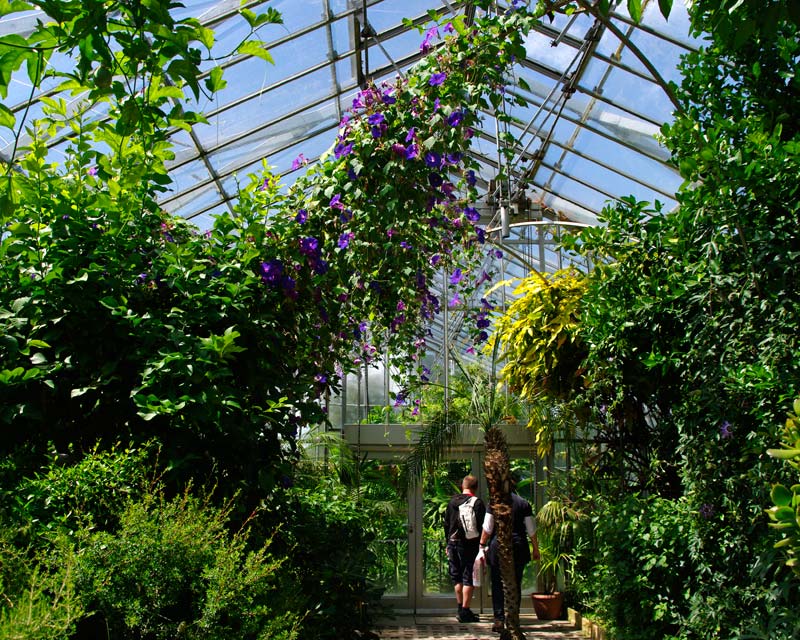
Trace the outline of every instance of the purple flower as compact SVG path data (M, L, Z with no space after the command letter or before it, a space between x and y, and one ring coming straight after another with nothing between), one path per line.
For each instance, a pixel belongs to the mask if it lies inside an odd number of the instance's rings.
M318 384L322 384L323 385L327 383L327 377L325 374L319 373L320 374L316 374L314 379Z
M314 261L312 265L312 270L318 275L322 275L328 272L329 268L329 264L324 260L320 258Z
M435 267L440 261L442 257L438 254L434 254L430 259L430 264Z
M443 72L439 73L435 73L430 76L428 83L431 86L437 86L441 85L445 82L447 75Z
M475 223L480 220L480 215L477 209L468 206L464 208L464 213L467 219L472 222Z
M396 332L400 325L404 323L406 319L404 314L400 314L394 318L390 324L390 329L392 332Z
M378 112L369 116L367 120L370 126L376 126L382 124L385 120L384 114Z
M485 231L484 229L480 227L476 227L475 230L476 234L476 238L480 244L484 244L486 239L485 236Z
M319 247L319 243L317 239L313 237L305 237L300 240L300 252L307 256L315 256L317 252Z
M400 244L401 247L405 249L410 249L413 247L406 241L401 241Z
M389 105L396 103L396 98L392 95L393 87L388 87L382 92L381 99L384 104Z
M396 308L397 311L403 311L407 308L406 307L405 303L401 300L399 301L398 302Z
M405 142L412 142L416 134L416 128L412 126L409 130L407 135L405 139Z
M466 172L466 180L468 184L470 187L474 187L476 185L477 179L474 170L471 169Z
M286 296L292 299L298 299L298 294L296 290L296 284L295 279L288 275L284 275L281 280L281 285L283 289Z
M474 355L476 352L475 348L473 346L469 346L465 351L467 354Z
M449 115L447 119L448 125L452 127L456 127L463 121L464 115L460 110L456 110Z
M429 183L433 188L437 188L441 186L443 182L443 178L439 174L435 172L431 172L428 176Z
M497 249L495 249L492 253L494 257L498 259L502 259L503 257L503 253L501 250Z
M405 156L407 151L406 147L402 144L398 143L394 143L392 146L392 151L396 154L400 156Z
M449 22L444 26L444 31L447 33L454 33L455 31L453 24Z
M386 130L387 128L385 124L381 124L383 125L371 127L371 134L373 138L380 138Z
M419 154L419 150L417 144L412 144L408 146L405 155L406 159L409 160L416 158Z
M449 302L448 305L451 309L457 306L461 303L459 295L456 293Z
M423 41L420 46L420 50L424 53L426 53L432 48L431 41L434 38L438 38L439 36L438 28L434 26L427 32Z
M307 220L308 215L306 210L304 209L299 209L295 217L295 221L299 223L300 224L304 224Z
M720 435L723 439L728 439L732 437L731 423L726 420L721 425L719 429Z
M96 166L92 166L86 171L87 175L92 176L96 176L98 173L98 167Z
M452 165L458 164L462 158L462 154L457 152L455 153L447 153L445 160L447 164Z
M291 168L293 171L298 169L306 164L307 164L307 160L301 152L294 160L292 163Z
M283 272L283 266L280 260L276 259L272 259L272 260L261 263L260 267L261 279L265 284L276 285L281 279Z
M480 344L484 342L489 339L487 338L489 337L487 332L482 330L483 331L480 331L476 338L476 342Z
M441 155L433 151L429 151L425 154L424 159L426 165L432 168L439 168L441 165Z
M420 380L424 382L428 382L430 378L431 371L428 367L424 366L422 368L422 372L420 376Z
M335 158L338 159L351 153L353 149L353 143L346 143L345 141L341 141L335 146L334 150Z
M453 272L450 277L450 284L455 285L459 283L463 278L462 270L460 268L456 268Z
M331 199L329 203L329 207L332 208L342 210L344 209L344 205L341 201L341 194L335 194Z
M352 232L345 232L340 235L339 239L337 244L340 249L344 249L348 247L355 234Z

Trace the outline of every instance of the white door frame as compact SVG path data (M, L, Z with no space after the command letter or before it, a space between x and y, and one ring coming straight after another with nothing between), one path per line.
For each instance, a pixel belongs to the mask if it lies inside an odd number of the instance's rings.
M423 580L423 545L422 532L423 507L422 483L410 488L407 496L408 512L406 527L408 534L408 587L405 596L384 596L382 601L394 608L397 613L448 613L455 610L455 597L453 592L446 594L425 594ZM343 436L359 457L365 454L371 459L397 461L409 452L418 439L423 427L419 425L344 425ZM476 425L465 429L461 442L452 446L445 460L470 460L472 471L479 480L479 496L489 496L483 471L483 433ZM509 455L513 458L525 457L530 458L536 447L531 432L522 425L505 425L503 429L509 445ZM473 610L491 614L491 600L488 587L489 577L488 570L484 576L483 586L477 589L473 598ZM541 477L542 461L536 460L537 477ZM537 495L537 503L542 499ZM523 601L523 609L527 608Z

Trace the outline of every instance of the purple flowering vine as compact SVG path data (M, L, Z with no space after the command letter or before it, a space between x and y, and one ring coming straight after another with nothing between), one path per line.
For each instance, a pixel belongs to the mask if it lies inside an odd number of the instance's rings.
M300 239L300 251L303 255L310 256L315 256L319 249L319 242L316 238L312 237L305 237Z

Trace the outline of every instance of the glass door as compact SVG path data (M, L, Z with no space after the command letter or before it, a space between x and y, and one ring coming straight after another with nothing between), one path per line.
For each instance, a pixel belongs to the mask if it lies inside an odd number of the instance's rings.
M421 523L418 539L420 553L416 561L419 578L416 588L416 611L445 612L455 611L456 605L453 585L449 576L444 529L444 518L447 505L453 495L461 492L461 482L465 475L472 474L481 479L478 455L468 455L446 460L427 472L417 491L419 498L419 509L417 522ZM477 588L473 596L472 607L477 612L481 607L482 588ZM479 495L483 498L485 491L479 491Z
M414 569L410 560L414 554L414 536L415 528L411 516L413 500L409 500L409 494L401 489L399 464L377 460L370 460L365 466L363 475L368 476L369 482L363 482L361 487L368 487L370 499L380 500L391 508L380 521L377 534L370 546L377 560L368 577L383 589L383 600L388 604L400 610L413 610L414 595L411 587L414 583Z

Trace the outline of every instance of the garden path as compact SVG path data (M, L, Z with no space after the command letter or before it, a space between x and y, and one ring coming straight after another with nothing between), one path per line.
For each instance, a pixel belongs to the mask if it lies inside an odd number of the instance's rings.
M382 640L497 640L499 635L491 631L491 616L480 616L485 622L463 624L455 621L453 616L419 616L407 615L381 621L376 630ZM521 626L527 640L573 640L586 638L571 620L544 621L538 620L533 614L521 615Z

